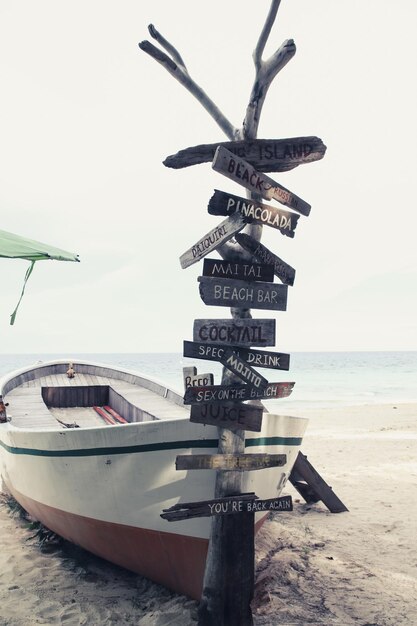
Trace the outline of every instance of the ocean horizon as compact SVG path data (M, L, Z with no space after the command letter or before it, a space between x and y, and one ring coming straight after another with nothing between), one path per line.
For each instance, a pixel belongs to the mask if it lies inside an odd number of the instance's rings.
M267 402L268 410L275 412L286 412L308 408L330 407L369 404L377 404L417 402L417 351L367 351L335 352L291 352L289 371L258 368L259 372L270 382L295 382L293 393L287 398ZM196 366L199 373L214 373L215 384L220 384L222 367L219 363L183 357L180 353L86 353L77 352L68 354L36 353L25 354L21 353L0 355L0 377L14 370L29 366L41 361L57 359L82 359L117 366L138 372L155 379L181 393L183 389L183 367Z

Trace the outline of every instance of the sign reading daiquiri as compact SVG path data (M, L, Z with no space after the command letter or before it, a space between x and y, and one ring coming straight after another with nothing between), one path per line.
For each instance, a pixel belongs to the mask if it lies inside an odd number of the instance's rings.
M251 319L247 318L235 319L229 319L194 319L193 336L194 342L209 343L220 343L229 345L258 346L275 346L275 319Z
M204 303L208 305L274 310L285 311L287 302L287 285L270 283L248 283L244 281L232 280L226 280L202 276L197 278L200 283L200 296Z
M231 215L236 212L256 223L269 226L278 230L284 235L293 238L295 233L295 229L300 216L291 212L278 208L263 204L251 199L247 199L217 190L216 190L209 202L208 207L208 213L214 215Z
M221 146L219 146L215 154L212 164L212 168L237 183L268 200L274 199L304 215L309 215L312 206L266 175L256 170L248 163Z

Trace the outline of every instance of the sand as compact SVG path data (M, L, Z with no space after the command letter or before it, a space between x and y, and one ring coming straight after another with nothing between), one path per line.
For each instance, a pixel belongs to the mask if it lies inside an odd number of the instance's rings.
M257 578L253 608L255 625L303 626L308 624L378 626L413 626L417 624L417 548L416 535L417 501L416 497L417 467L417 404L397 404L302 411L303 415L311 418L302 450L349 509L349 513L331 514L322 503L305 505L290 485L285 490L295 498L294 513L273 513L257 537ZM42 547L27 522L12 515L4 503L0 508L0 625L25 626L36 624L97 625L182 626L196 623L197 607L196 603L68 545Z

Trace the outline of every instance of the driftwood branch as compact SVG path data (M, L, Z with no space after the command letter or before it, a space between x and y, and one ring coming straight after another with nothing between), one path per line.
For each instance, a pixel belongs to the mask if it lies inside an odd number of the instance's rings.
M139 43L139 48L151 56L159 63L197 99L224 132L228 138L232 140L236 138L238 131L229 121L213 101L209 97L205 92L190 76L181 56L175 48L157 31L153 25L149 25L149 31L151 35L169 54L167 54L146 40Z
M260 69L262 61L262 57L266 43L269 37L271 30L276 18L277 13L281 0L273 0L264 26L260 35L257 45L253 54L253 58L256 70Z

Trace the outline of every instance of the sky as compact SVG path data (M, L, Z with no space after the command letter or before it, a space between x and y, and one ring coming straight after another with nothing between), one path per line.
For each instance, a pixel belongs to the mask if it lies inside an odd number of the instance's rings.
M194 318L230 318L229 308L205 306L199 296L197 277L202 273L202 262L181 270L179 256L224 219L208 215L206 206L215 188L243 196L245 190L204 164L180 170L167 169L162 163L165 157L189 146L227 139L198 101L137 45L149 37L147 25L151 23L180 51L191 75L236 127L242 123L254 77L252 54L270 5L269 0L153 1L63 0L0 0L0 66L2 93L0 104L0 228L80 254L81 263L37 262L13 327L8 320L17 302L28 262L1 258L0 349L2 353L181 352L183 339L191 340ZM309 217L300 216L294 240L264 226L262 243L296 269L295 285L289 288L287 312L253 311L253 317L274 317L277 322L277 351L417 350L417 268L415 178L417 138L416 38L417 4L412 0L395 3L385 0L283 0L263 57L271 55L286 39L294 38L297 54L276 77L264 104L258 136L270 139L316 135L328 146L324 159L271 177L313 205Z

